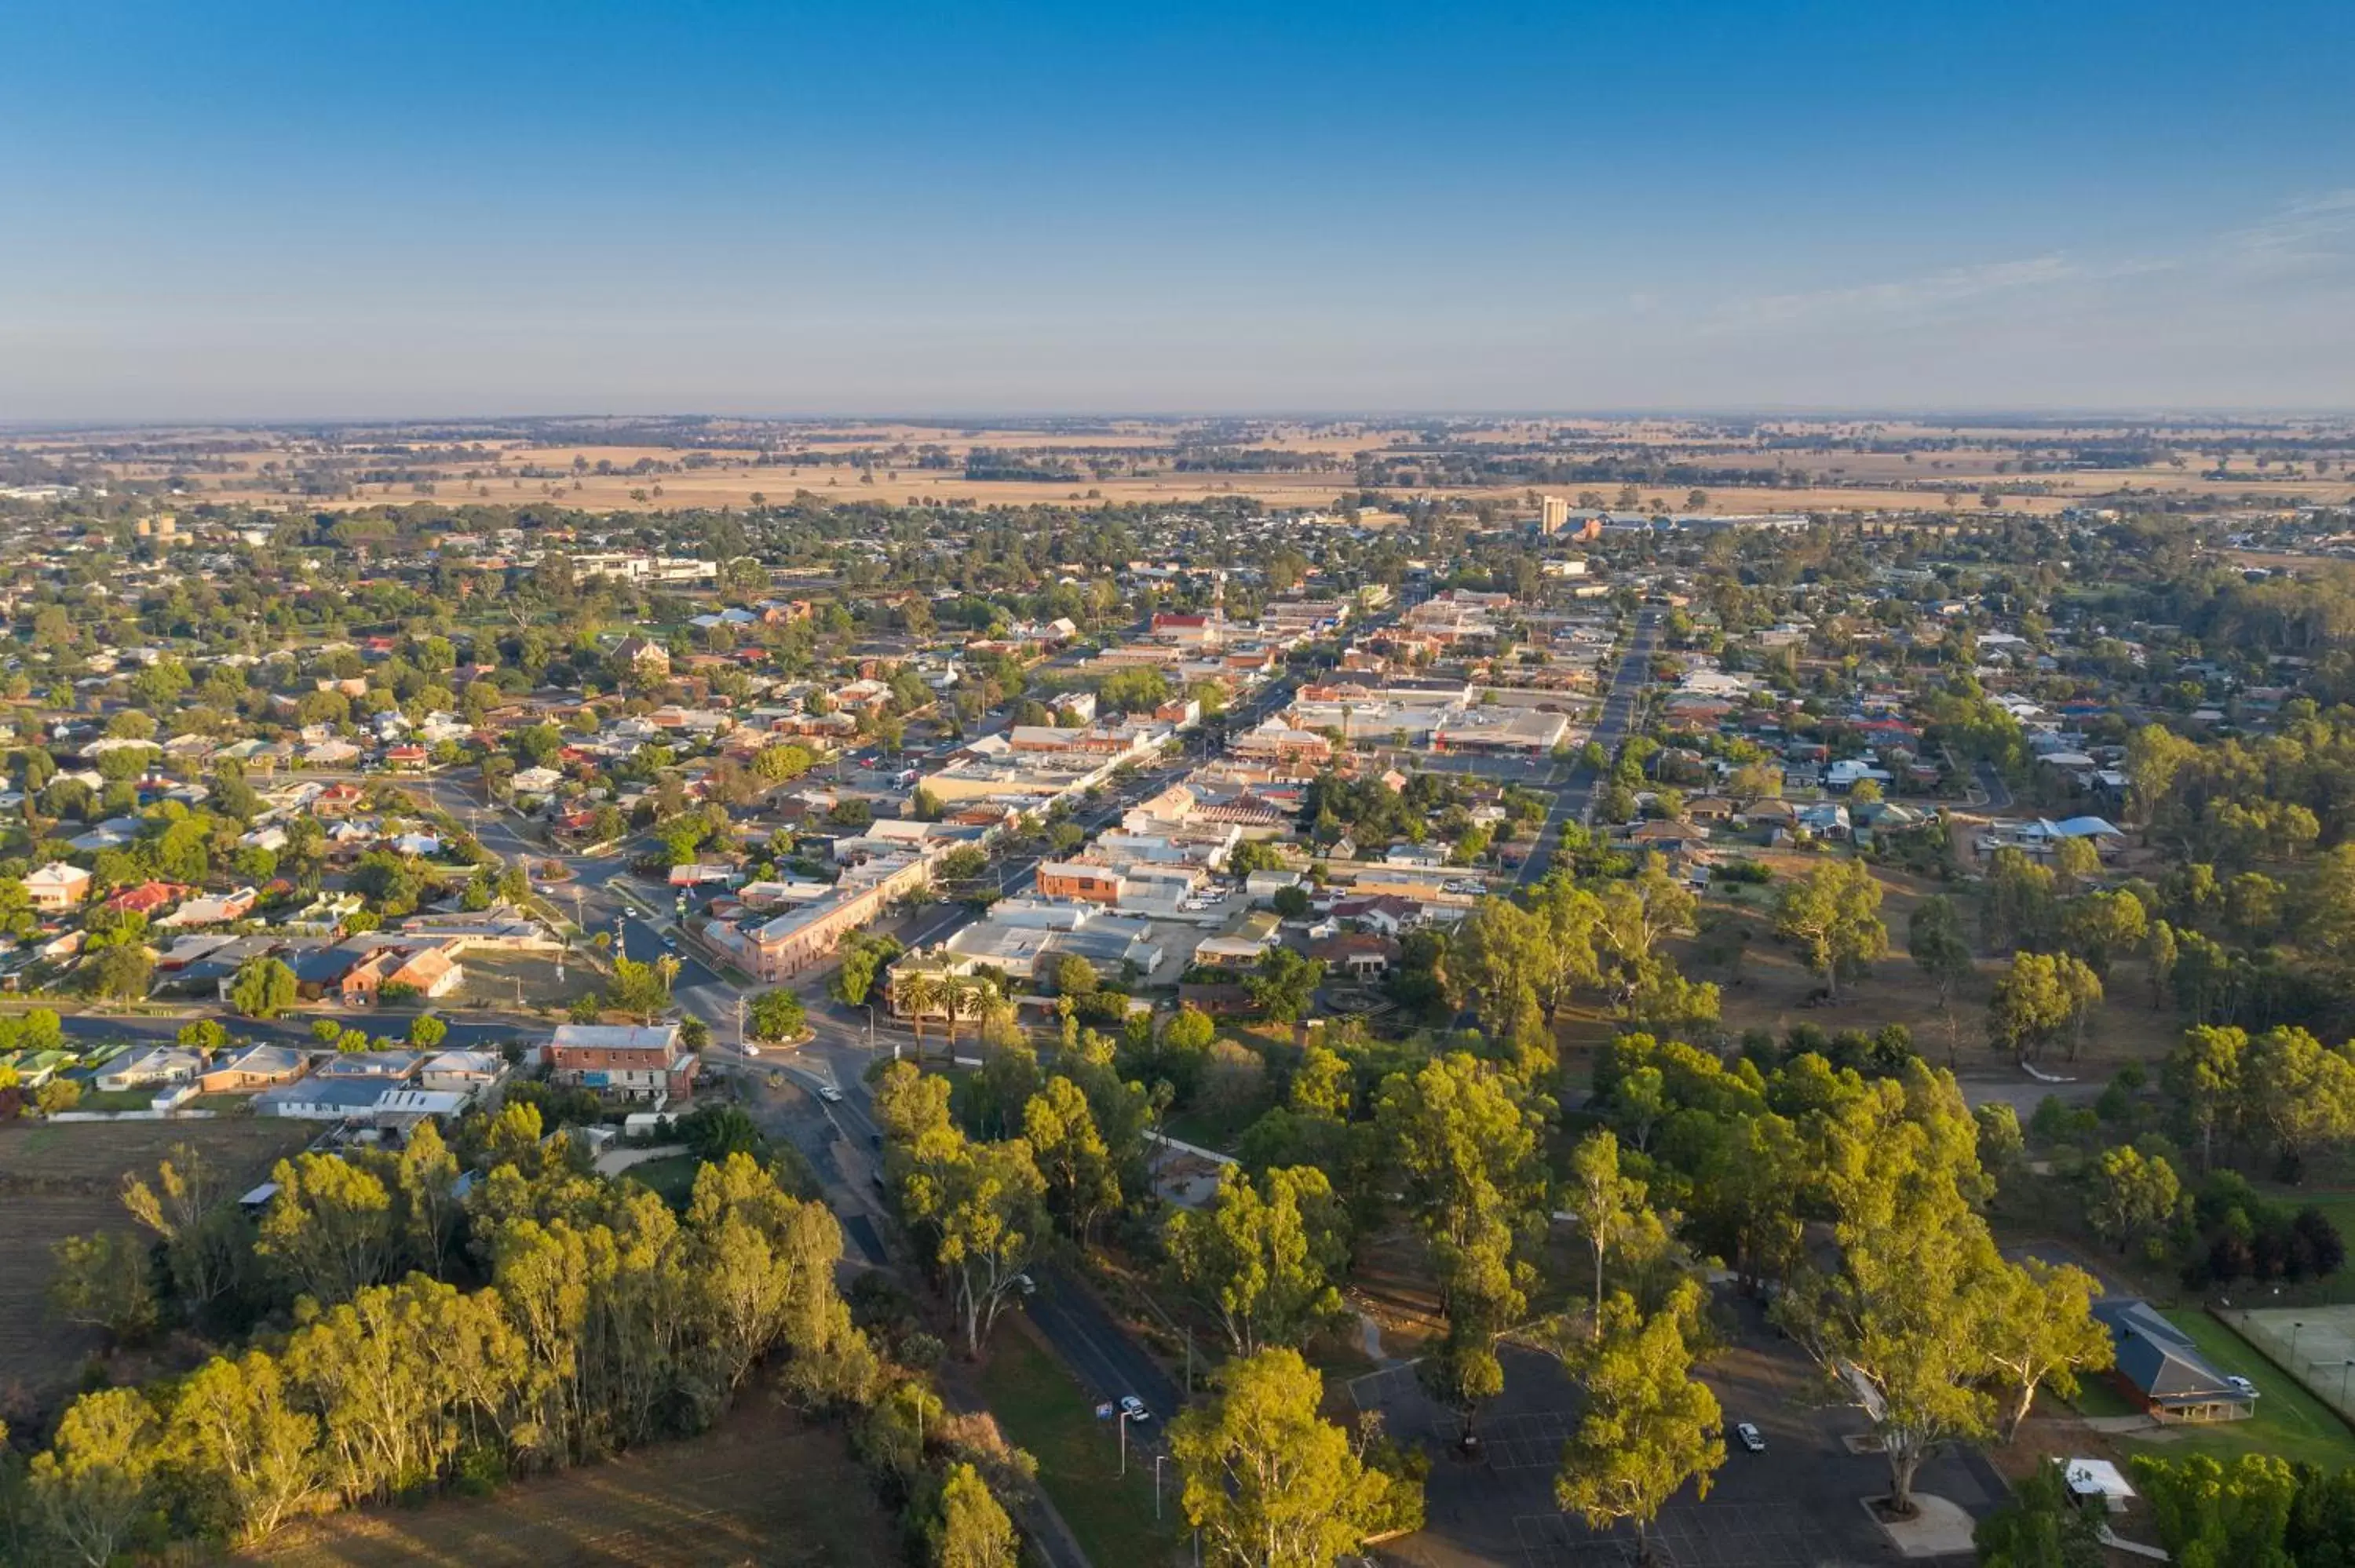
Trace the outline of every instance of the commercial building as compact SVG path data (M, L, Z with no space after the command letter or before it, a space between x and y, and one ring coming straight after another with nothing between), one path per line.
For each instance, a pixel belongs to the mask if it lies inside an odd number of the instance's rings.
M677 1024L634 1026L566 1024L557 1028L545 1053L553 1083L589 1089L608 1100L660 1105L690 1096L698 1059L680 1045Z

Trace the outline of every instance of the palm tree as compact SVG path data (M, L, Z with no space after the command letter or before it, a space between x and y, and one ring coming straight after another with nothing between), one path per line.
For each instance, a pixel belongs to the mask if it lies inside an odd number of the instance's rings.
M980 1020L989 990L986 983L971 978L954 978L946 982L944 1000L948 1021L950 1046L954 1054L957 1025L963 1020Z
M926 972L919 970L893 974L890 996L894 1012L908 1018L915 1035L917 1054L921 1060L922 1040L922 1030L925 1016L932 1008L943 1005L947 992L943 980Z

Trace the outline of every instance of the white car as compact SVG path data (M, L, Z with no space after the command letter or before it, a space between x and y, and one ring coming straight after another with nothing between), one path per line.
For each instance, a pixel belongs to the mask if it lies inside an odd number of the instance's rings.
M841 1104L845 1097L839 1089L831 1085L822 1085L817 1088L816 1092L821 1100L829 1104Z
M1762 1433L1754 1425L1745 1422L1735 1424L1733 1430L1736 1439L1744 1449L1752 1453L1760 1453L1764 1451L1766 1445Z
M2243 1376L2236 1375L2228 1375L2224 1381L2238 1393L2248 1398L2256 1397L2259 1392L2252 1381Z
M1138 1396L1130 1394L1120 1397L1119 1406L1124 1418L1132 1423L1149 1422L1152 1418L1151 1414Z

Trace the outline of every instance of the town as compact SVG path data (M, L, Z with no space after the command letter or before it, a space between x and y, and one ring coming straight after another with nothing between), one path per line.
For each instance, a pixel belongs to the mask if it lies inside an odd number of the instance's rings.
M567 1560L572 1520L632 1562L1506 1563L2332 1562L2355 1532L2355 1277L2344 1269L2355 1158L2354 424L2138 429L2139 493L2095 437L1785 422L1609 435L1691 448L1667 482L1444 484L1452 461L1497 463L1497 431L1467 420L1432 448L1367 434L1351 494L990 499L986 439L937 434L963 494L861 494L797 478L730 502L576 499L573 476L806 468L890 471L857 430L356 432L374 467L444 474L268 494L294 467L197 452L325 451L315 430L22 438L1 453L0 1193L5 1195L0 1532L9 1562ZM1815 458L1804 500L1774 506L1752 459L1691 453L1774 440L1888 468L1969 447L1962 475L1902 490ZM1200 453L1201 432L1131 424L1118 444ZM1305 437L1223 431L1241 458Z

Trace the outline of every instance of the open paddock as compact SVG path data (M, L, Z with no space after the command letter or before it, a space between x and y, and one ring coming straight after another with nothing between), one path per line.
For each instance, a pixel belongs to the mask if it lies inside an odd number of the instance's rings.
M96 1330L56 1321L46 1309L54 1244L67 1236L99 1230L130 1231L134 1227L116 1195L124 1174L152 1175L157 1162L182 1142L197 1149L222 1174L230 1192L242 1192L263 1178L275 1160L300 1149L316 1130L307 1123L224 1118L186 1121L135 1121L53 1124L21 1122L0 1128L0 1202L9 1218L5 1241L0 1241L0 1392L17 1390L36 1403L46 1403L74 1386L85 1360L101 1346Z
M291 1568L381 1568L414 1564L468 1568L687 1568L707 1564L754 1564L790 1568L852 1568L900 1560L899 1542L838 1428L810 1425L778 1405L765 1387L749 1387L736 1410L710 1433L684 1441L649 1446L607 1461L520 1483L483 1498L443 1497L421 1506L370 1509L300 1524L237 1561Z

